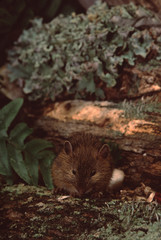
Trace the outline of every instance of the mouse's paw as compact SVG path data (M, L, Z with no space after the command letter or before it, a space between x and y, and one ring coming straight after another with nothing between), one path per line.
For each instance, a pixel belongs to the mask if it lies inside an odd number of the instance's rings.
M96 193L92 193L91 197L92 195L92 198L102 198L104 194L102 193L104 192L94 192Z

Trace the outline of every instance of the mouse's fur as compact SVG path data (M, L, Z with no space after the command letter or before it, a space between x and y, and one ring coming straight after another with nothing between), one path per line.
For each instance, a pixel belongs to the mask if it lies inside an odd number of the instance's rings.
M54 161L52 167L52 172L53 182L55 187L60 190L64 190L72 195L76 196L80 196L88 194L95 194L108 191L108 187L112 176L113 168L112 160L109 148L107 144L103 144L94 136L90 134L75 134L69 141L65 141L64 146L62 150Z

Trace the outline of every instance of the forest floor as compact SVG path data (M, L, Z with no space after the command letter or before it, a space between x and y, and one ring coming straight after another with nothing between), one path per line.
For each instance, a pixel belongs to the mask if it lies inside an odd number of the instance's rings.
M55 240L59 239L82 240L100 240L104 239L115 240L125 239L130 240L136 239L143 240L161 240L161 205L154 201L150 203L146 202L144 197L141 196L136 199L136 191L125 190L120 194L97 199L85 198L82 199L65 196L55 195L50 191L43 187L39 187L27 186L23 184L17 184L19 185L7 186L1 186L0 193L0 239L4 240L9 239L16 240L25 239L34 240L32 239Z

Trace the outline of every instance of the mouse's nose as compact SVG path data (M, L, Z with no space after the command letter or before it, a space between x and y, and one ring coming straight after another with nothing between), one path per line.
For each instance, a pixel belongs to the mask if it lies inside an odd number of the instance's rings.
M85 194L85 190L81 187L80 189L80 186L78 190L79 196L83 196Z

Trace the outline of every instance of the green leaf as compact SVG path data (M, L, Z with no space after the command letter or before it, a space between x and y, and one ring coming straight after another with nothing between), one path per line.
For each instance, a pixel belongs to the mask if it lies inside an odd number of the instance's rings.
M16 6L15 11L16 9L16 15L22 13L24 10L26 6L26 4L25 0L21 0L21 2L20 0Z
M145 48L138 45L133 45L134 49L133 47L134 51L134 53L137 55L142 56L144 59L147 55L147 52Z
M25 151L32 152L32 154L36 156L39 152L47 148L53 148L53 144L45 140L41 139L34 139L29 142L25 144Z
M102 74L101 79L105 82L108 84L105 86L110 87L114 87L116 84L116 80L111 74L107 73L108 74Z
M79 89L82 90L86 89L86 91L91 93L95 92L95 85L93 77L89 78L91 77L89 75L87 79L87 77L82 77L81 81L78 82Z
M5 140L0 140L0 174L10 177L12 176L12 172L11 167L9 161L7 149Z
M89 79L91 80L88 80L88 84L86 86L86 91L90 93L94 93L95 91L95 84L93 79Z
M41 173L46 187L49 189L53 189L53 184L51 174L51 167L53 160L55 156L53 152L51 151L45 150L47 151L44 151L40 153L39 152L39 156L40 160L39 159L40 169Z
M18 98L12 101L8 104L3 107L0 111L0 131L1 129L5 129L7 130L11 123L14 119L19 111L23 103L23 99L22 98Z
M96 96L102 99L106 98L105 97L104 91L100 88L96 88L96 91L95 92Z
M120 7L121 16L124 18L128 18L131 19L132 17L126 9L125 7Z
M19 67L19 69L16 68L12 69L14 68L10 65L8 65L8 68L10 72L9 73L10 82L14 82L16 80L21 78L22 79L26 79L31 76L29 74L26 70L30 67L28 66L24 69L21 68L23 67Z
M12 129L9 135L10 141L11 141L17 144L21 147L24 145L24 140L32 133L32 129L28 127L26 123L21 123L17 124L14 128L15 129Z
M26 151L24 152L25 164L29 172L30 178L31 178L31 182L32 184L37 186L38 184L38 163L37 156L36 158L32 151L30 152Z
M25 161L26 165L29 170L32 181L32 184L37 185L38 183L38 160L42 158L41 155L42 154L44 149L53 147L52 143L49 142L45 140L39 139L34 139L29 142L25 144L25 152L24 150L25 157Z
M139 55L143 57L144 59L150 51L152 43L152 39L150 35L147 31L148 30L145 30L141 32L136 32L132 35L131 40L131 45L130 47L133 52L138 56Z
M55 15L59 8L61 4L62 0L52 0L48 5L48 7L45 11L45 15L48 19L52 19L54 15Z
M32 183L29 174L27 167L24 161L23 156L20 150L16 149L13 145L9 144L8 143L7 150L8 148L9 160L11 165L14 170L23 180L29 184L31 184Z
M129 52L125 52L125 53L122 57L122 58L127 60L129 64L129 65L134 66L135 65L135 61L136 59L132 51L127 51Z
M5 129L1 129L0 132L0 141L2 139L3 140L7 138L8 136L7 131Z

